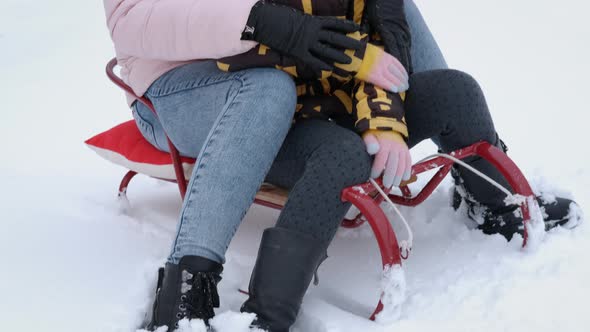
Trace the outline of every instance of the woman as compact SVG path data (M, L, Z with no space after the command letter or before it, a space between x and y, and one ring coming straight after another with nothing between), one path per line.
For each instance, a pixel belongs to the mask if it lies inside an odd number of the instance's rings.
M158 120L142 105L130 100L137 123L145 137L158 148L166 150L164 128L183 155L199 158L191 177L174 244L166 265L159 273L157 293L149 329L165 324L172 330L183 317L208 320L219 303L216 286L220 279L226 249L263 179L291 190L290 197L275 227L265 231L250 285L250 296L241 310L258 314L256 325L274 332L286 331L294 321L304 294L315 271L326 255L326 250L349 206L340 202L339 195L344 187L363 182L371 175L377 177L385 171L387 185L395 185L408 175L409 147L426 138L433 138L445 152L483 139L499 144L479 87L469 76L455 71L443 71L412 75L405 104L409 136L407 143L396 134L371 132L363 139L344 123L314 119L299 121L289 130L296 102L296 90L291 78L276 69L259 68L226 73L217 69L215 62L193 59L216 59L243 53L262 43L311 67L332 70L333 64L352 61L344 50L360 47L346 35L360 29L351 22L296 13L284 7L239 0L221 0L213 4L192 0L104 0L107 16L125 79L139 95L144 95L155 104ZM442 56L413 4L408 1L408 22L413 35L412 62L409 55L409 34L401 1L369 1L367 5L371 26L383 37L387 60L400 58L408 69L413 62L415 71L445 67ZM409 81L399 70L393 86L381 86L391 91L402 91ZM372 166L367 150L378 155ZM480 187L465 182L465 188ZM448 121L455 115L460 121ZM407 162L399 162L403 153Z
M158 114L157 119L141 104L129 99L138 126L147 140L160 149L167 150L164 129L183 155L198 158L189 183L178 226L178 231L165 267L159 270L157 294L149 329L166 324L172 331L181 318L200 318L206 321L213 316L213 308L218 306L217 284L220 279L225 252L239 224L247 211L279 150L291 126L296 100L295 87L291 78L283 72L273 69L252 69L229 74L218 70L214 61L197 61L204 59L215 59L246 52L258 42L241 40L241 36L256 0L222 0L214 2L190 0L104 0L107 21L125 82L132 87L136 95L143 95L152 101ZM334 62L344 54L343 47L356 42L345 35L360 29L356 24L334 18L297 17L294 23L299 29L283 30L283 23L270 16L260 21L276 32L267 38L287 39L294 34L300 37L281 51L311 64L326 60ZM345 186L365 181L368 158L359 139L352 133L347 137L364 156L359 156L354 152L341 158L362 165L362 175L351 173L340 180ZM325 54L321 49L301 55L298 50L317 47L319 32L326 39L321 45L333 45ZM307 29L312 24L316 29Z

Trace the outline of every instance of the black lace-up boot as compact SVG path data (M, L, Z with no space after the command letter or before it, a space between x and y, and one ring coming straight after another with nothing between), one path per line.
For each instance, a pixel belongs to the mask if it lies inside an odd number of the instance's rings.
M468 216L478 224L480 229L486 234L500 234L510 241L515 233L523 235L524 227L523 219L517 206L504 204L505 194L472 172L460 166L452 168L452 175L455 181L455 188L453 198L453 207L457 210L464 201L466 203ZM574 201L559 197L547 200L537 197L537 201L543 214L546 230L559 226L571 228L576 226L581 220L580 209ZM491 164L479 156L464 160L471 166L485 174L512 192L513 190L501 173ZM499 138L496 145L507 153L507 147Z
M167 326L169 331L174 331L178 326L178 322L184 318L193 319L202 319L207 323L214 315L214 308L219 307L219 296L217 290L217 284L221 279L220 275L223 269L221 264L202 257L192 256L184 256L177 265L175 264L167 263L164 268L160 268L155 300L154 302L151 320L147 327L150 332L161 326Z
M264 231L256 263L251 278L249 286L249 297L242 307L240 311L255 313L257 318L253 325L269 332L288 332L290 327L294 323L299 311L305 293L318 267L327 257L326 250L328 245L303 233L275 227Z

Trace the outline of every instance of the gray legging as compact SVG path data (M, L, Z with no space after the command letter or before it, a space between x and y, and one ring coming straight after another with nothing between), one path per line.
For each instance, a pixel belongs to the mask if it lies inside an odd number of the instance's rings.
M291 190L289 199L278 220L277 226L307 233L328 244L333 237L350 205L340 202L340 192L345 187L366 181L369 176L371 160L360 137L351 131L350 125L318 120L308 120L296 124L289 133L267 177L267 181ZM410 148L427 139L432 139L443 152L450 152L482 140L498 145L495 128L484 96L477 82L467 74L447 69L446 61L413 1L406 1L406 13L412 36L412 57L414 73L410 79L410 87L405 104ZM464 184L479 201L489 206L497 205L501 195L493 188L459 169L459 174L464 178ZM473 160L471 164L501 183L507 185L505 180L497 170L482 160Z
M366 181L369 177L371 162L361 138L350 129L350 124L341 126L333 122L317 120L308 120L296 124L289 133L267 176L266 181L290 190L289 199L277 222L277 227L288 228L311 234L320 240L330 242L350 205L340 202L340 193L343 188ZM415 73L411 79L411 87L406 104L407 119L410 135L410 147L425 139L432 138L439 144L438 138L442 136L450 139L443 140L450 148L464 146L481 136L477 132L480 128L493 131L493 126L486 107L462 117L459 114L467 114L468 94L474 92L480 96L484 106L485 102L477 85L470 77L455 71L429 71L437 69L447 69L447 64L436 42L416 5L411 0L405 2L407 19L412 35L412 60ZM473 131L468 132L456 131L450 137L444 134L450 119L458 117L466 121L477 117L487 120L481 122L482 126L465 126ZM459 87L447 88L457 84L469 85L471 90L467 91ZM446 79L451 80L443 84L436 85ZM447 105L443 102L453 101L453 105Z
M349 129L330 121L318 120L304 120L294 125L287 136L267 176L266 181L291 190L289 198L278 219L277 226L306 233L327 244L331 241L350 205L341 202L340 197L341 190L345 187L364 182L369 178L371 159L360 136ZM408 92L405 104L407 121L410 137L409 144L410 148L426 139L433 139L444 152L449 152L482 140L495 143L496 135L493 123L483 94L476 81L468 75L459 71L443 69L414 74L410 79L411 88Z

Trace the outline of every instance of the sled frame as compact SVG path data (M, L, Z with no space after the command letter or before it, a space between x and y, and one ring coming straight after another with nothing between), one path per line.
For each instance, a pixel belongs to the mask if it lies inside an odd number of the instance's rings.
M348 228L358 228L366 222L372 229L380 251L383 269L396 265L402 265L402 256L395 231L380 205L385 199L377 194L374 185L368 182L346 188L341 192L341 201L349 202L359 210L360 214L354 220L343 220L342 227ZM526 178L514 162L500 149L486 142L479 142L450 154L460 160L474 156L480 156L496 167L508 181L515 193L524 197L534 197L533 192ZM438 157L412 166L412 178L434 169L439 169L426 185L416 195L412 195L407 183L402 184L401 189L402 195L388 193L389 198L396 204L414 207L422 203L434 192L450 171L454 165L453 161L442 157ZM254 201L255 204L278 210L282 209L286 201L287 191L274 187L264 185ZM166 134L169 150L169 154L174 166L176 181L166 180L177 183L181 198L184 199L187 188L187 180L184 173L179 151ZM108 61L106 68L106 74L113 83L146 106L157 116L155 109L151 101L144 97L137 96L130 87L120 77L116 75L114 70L117 65L117 58ZM119 186L119 196L125 196L130 182L138 173L130 169L124 177ZM525 225L529 222L531 216L528 202L533 200L527 199L520 205ZM380 300L369 319L374 320L384 307ZM527 228L525 226L523 248L527 242ZM376 182L386 192L380 179Z

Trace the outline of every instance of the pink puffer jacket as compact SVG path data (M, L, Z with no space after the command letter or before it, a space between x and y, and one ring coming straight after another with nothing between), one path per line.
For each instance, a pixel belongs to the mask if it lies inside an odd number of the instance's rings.
M258 0L104 0L107 22L115 47L118 61L122 68L121 74L124 81L131 86L135 93L141 96L156 79L169 70L192 61L203 59L215 59L243 53L254 47L257 43L239 40L252 7ZM133 98L129 98L129 103L133 102Z

